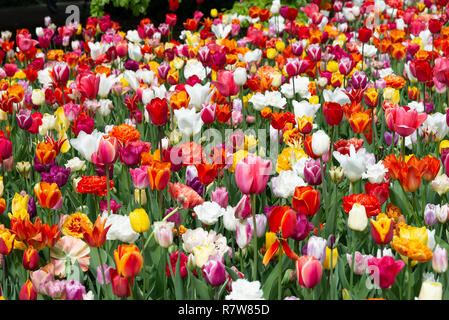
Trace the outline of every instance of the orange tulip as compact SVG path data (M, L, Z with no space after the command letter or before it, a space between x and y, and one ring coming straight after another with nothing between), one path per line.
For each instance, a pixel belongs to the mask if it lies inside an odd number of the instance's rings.
M55 183L40 182L34 186L34 191L37 197L39 203L42 208L53 208L58 205L58 204L62 199L62 195L57 184Z
M12 234L8 229L2 229L0 235L0 254L5 255L9 255L12 251L14 247L14 243L16 235Z
M399 172L399 180L404 190L409 192L413 192L417 190L421 184L422 178L426 172L426 162L422 160L418 160L414 154L407 162L402 162L401 169Z
M112 225L110 225L105 228L106 220L105 218L103 222L101 216L98 216L96 220L93 228L89 228L89 226L83 226L84 231L83 235L84 239L89 246L92 247L99 247L103 245L106 240L106 236L108 231L111 226Z
M386 169L388 169L387 175L389 179L394 180L400 179L399 178L399 173L401 169L401 157L399 157L399 161L394 154L389 154L391 155L386 156L384 160L383 159L383 164Z
M391 54L394 58L398 60L402 60L405 57L406 53L406 47L400 43L393 43L391 47Z
M306 186L302 187L296 187L292 200L292 205L296 212L300 214L304 214L309 217L314 216L317 212L319 208L320 202L320 198L319 191L314 189L310 186Z
M50 142L40 142L37 146L35 152L36 155L38 159L41 164L46 165L50 163L54 160L57 155L57 152L54 147Z
M140 271L143 265L143 260L142 256L138 247L132 244L127 245L119 245L117 249L114 252L114 257L117 268L117 271L121 277L132 278L136 276Z
M153 162L147 170L148 172L150 186L151 190L156 190L160 191L164 189L167 185L170 179L170 171L171 163L167 162Z
M195 165L197 169L198 173L198 177L201 183L206 186L213 182L214 180L217 176L218 172L217 167L215 164L201 163L202 164L197 164Z
M39 260L38 251L34 248L31 246L26 250L24 251L23 256L23 261L22 259L23 267L27 270L34 270L39 264Z
M434 179L438 173L440 169L440 160L430 155L429 155L420 160L425 162L425 172L423 177L426 181L430 181Z
M371 122L371 109L366 111L353 113L349 118L349 122L354 133L364 133L368 128Z

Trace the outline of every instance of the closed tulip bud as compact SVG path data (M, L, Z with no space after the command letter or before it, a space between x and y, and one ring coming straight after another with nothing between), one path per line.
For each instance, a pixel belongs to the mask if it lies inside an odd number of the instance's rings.
M255 217L256 221L257 235L258 238L263 237L265 234L267 222L267 218L265 214L256 214ZM253 232L254 232L253 221L253 219L249 219L247 220L251 227L252 231Z
M328 247L326 247L326 256L323 266L326 270L330 270L331 266L331 249ZM334 269L337 263L338 257L338 252L337 248L333 248L335 249L332 249L332 269Z
M300 286L304 287L309 289L314 287L320 282L322 275L322 266L320 262L316 258L309 256L302 256L295 262L297 280Z
M338 185L342 180L344 176L343 168L341 167L332 167L329 171L330 176L333 183Z
M129 279L135 277L140 271L143 265L143 260L142 256L138 247L132 244L127 245L119 245L117 249L114 252L114 259L117 267L117 271L119 274L121 276Z
M201 120L207 125L211 124L215 121L216 115L215 110L216 112L216 104L204 103L203 103L201 107L202 107L200 114L201 114Z
M150 226L150 221L147 213L145 209L139 208L131 212L129 216L132 229L137 233L143 233L149 230Z
M145 189L136 189L135 188L134 193L135 202L141 205L142 206L146 205L147 201L147 199Z
M320 162L321 161L317 160L309 159L311 160L307 161L304 167L304 177L307 183L312 186L319 185L322 183L322 178Z
M439 204L436 208L436 216L439 222L441 223L445 223L448 221L449 215L449 205L447 204L446 204L440 207L439 208Z
M193 254L189 254L187 262L187 268L192 272L196 269L196 265L195 256Z
M240 200L235 209L235 218L238 219L245 219L252 215L251 200L250 196L246 195L243 195L242 199Z
M421 288L418 299L421 300L442 300L442 285L440 282L428 281L424 281Z
M434 271L438 273L445 273L448 267L448 262L447 251L445 248L441 248L438 244L433 252L432 263L432 267Z
M31 246L26 250L24 250L23 259L23 267L27 270L34 270L39 264L39 260L38 251Z
M119 273L115 269L111 269L110 271L111 283L112 290L114 295L119 298L124 297L129 297L130 295L130 287L129 280L125 277L121 277ZM133 281L133 279L131 279L131 284Z
M117 138L110 136L102 136L99 143L98 147L98 151L92 155L92 162L96 163L97 161L105 165L110 165L114 163L117 159L119 155L118 149L119 145L119 142Z
M30 176L31 166L30 162L26 161L28 162L21 161L16 164L16 169L20 175L28 179Z
M329 151L330 143L330 139L328 135L322 130L320 130L312 134L312 142L311 144L313 153L318 156L321 156L325 154Z
M222 256L211 256L207 262L201 267L204 278L208 284L212 286L217 287L221 285L225 282L226 278L226 272L224 263L222 261Z
M237 223L236 230L236 242L239 248L242 249L246 248L250 243L252 236L252 230L251 225L245 219L243 223L239 222Z
M436 206L433 204L427 204L424 211L424 219L425 223L429 226L431 226L435 225L438 221L437 217L436 216Z
M32 282L29 280L27 280L23 285L20 291L19 296L19 300L37 300L37 294L34 289Z
M157 242L160 246L164 248L168 248L173 242L173 232L174 224L173 222L159 221L154 223L154 230L155 238Z
M358 231L362 231L367 227L368 221L365 208L364 206L357 203L355 203L349 213L348 222L348 227L353 230Z
M57 62L53 67L51 71L51 74L53 81L60 85L65 84L69 80L70 72L70 68L67 63L63 62Z
M246 83L247 79L247 73L245 68L239 67L237 68L236 68L233 75L234 77L234 81L238 86L242 86Z
M216 191L212 191L211 194L212 201L218 203L222 208L226 208L227 207L229 202L228 197L228 193L226 189L226 187L218 187L214 190Z

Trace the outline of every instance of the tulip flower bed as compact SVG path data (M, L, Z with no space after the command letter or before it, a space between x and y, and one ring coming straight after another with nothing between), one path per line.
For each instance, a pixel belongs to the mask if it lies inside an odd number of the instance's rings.
M156 26L147 17L133 30L124 30L108 16L88 19L86 24L56 27L46 18L45 27L36 29L36 40L27 29L1 33L0 104L0 210L1 298L8 300L212 299L221 300L258 299L448 299L449 181L446 171L449 165L448 115L449 93L449 11L446 0L404 1L316 1L300 8L287 7L276 0L267 8L251 7L245 15L195 12L194 18L179 22L175 13L167 14L165 23ZM184 28L179 38L172 38L172 29L181 23ZM298 20L298 11L307 15L308 24Z

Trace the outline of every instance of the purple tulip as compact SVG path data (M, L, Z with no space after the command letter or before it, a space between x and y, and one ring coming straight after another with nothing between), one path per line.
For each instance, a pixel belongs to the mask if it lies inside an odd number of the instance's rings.
M198 194L202 196L203 194L204 188L198 177L198 173L196 168L193 166L188 166L186 170L186 182L185 184L195 190Z
M41 164L38 159L37 156L35 156L33 162L33 166L34 170L40 173L44 172L48 172L52 166L53 167L55 164L55 160L53 159L50 164L46 165Z
M393 140L393 134L390 132L386 131L384 134L384 138L387 145L390 146L392 144ZM395 145L397 144L399 137L397 134L395 137Z
M169 222L173 222L175 225L175 227L179 227L182 224L180 211L177 211L177 212L170 216L167 220ZM169 215L171 212L175 210L175 208L173 207L166 210L165 216Z
M86 294L86 289L79 281L73 280L67 283L65 289L66 293L66 299L69 300L83 300L83 294Z
M208 261L202 266L202 272L206 282L215 287L222 285L226 279L226 272L224 264L221 257L217 255L209 257Z
M125 62L124 67L127 70L137 71L139 68L139 63L135 61L131 60L129 60Z
M304 175L305 179L308 184L313 186L316 185L320 185L322 182L322 178L320 162L319 160L310 160L305 163L304 171Z
M431 226L435 225L438 221L436 215L435 205L430 203L426 205L424 212L424 219L425 223L429 226Z
M434 109L434 105L433 102L426 102L425 105L425 111L428 115L429 114L433 113Z
M296 222L296 228L292 238L297 241L301 241L305 239L306 239L310 232L313 228L313 224L308 221L306 215L302 214L299 214L295 217L297 217Z
M160 77L164 80L167 78L168 73L170 69L170 65L167 63L162 63L158 68L157 66L158 73Z
M32 218L36 215L36 206L34 198L30 196L28 201L27 208L28 213L31 219Z
M49 172L43 172L41 173L43 182L52 183L56 183L58 186L60 188L66 184L70 175L71 169L69 168L66 169L62 167L58 166L54 166L50 168Z
M256 214L255 217L256 220L257 236L259 238L263 237L265 234L267 222L267 218L266 215L262 214ZM248 223L251 227L252 232L254 232L253 223L253 219L247 219Z
M31 126L33 121L31 114L32 116L31 110L27 109L21 109L16 115L17 122L20 129L24 130L28 130Z

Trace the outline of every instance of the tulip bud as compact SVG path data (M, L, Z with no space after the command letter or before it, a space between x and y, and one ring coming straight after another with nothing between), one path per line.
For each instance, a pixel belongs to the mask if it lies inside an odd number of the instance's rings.
M28 162L21 161L16 164L16 169L20 175L28 179L30 176L31 166L30 162L26 161Z
M20 291L19 295L19 299L22 300L37 300L37 295L34 289L32 282L29 280L27 280L23 285Z
M245 194L242 198L237 205L235 209L235 218L238 219L245 219L252 215L251 201L250 196L249 196Z
M246 83L247 79L247 73L245 68L239 67L237 68L236 68L233 75L234 79L234 81L238 86L242 86Z
M187 262L187 268L192 272L196 269L196 265L195 256L193 254L189 254Z
M312 134L312 142L311 144L313 153L318 156L321 156L325 154L329 151L330 143L330 139L328 135L322 130L320 130Z
M137 187L134 191L134 194L135 202L143 206L147 203L147 199L145 190L143 189L137 189Z
M329 171L330 176L333 183L338 185L342 180L344 176L343 168L341 167L332 167Z
M226 187L218 187L214 190L216 191L212 191L211 194L212 201L218 203L222 208L226 208L228 205L228 193L226 189Z
M154 230L155 238L157 242L161 247L166 248L167 248L172 244L173 240L173 232L174 224L173 222L159 221L154 223Z
M362 231L367 227L368 221L365 208L364 206L357 203L355 203L349 213L348 222L348 227L353 230L358 231Z
M436 213L435 213L437 218L440 223L444 223L448 221L449 215L449 205L447 204L444 205L440 207L438 204L436 207Z
M447 251L445 248L441 248L438 244L433 253L432 263L432 267L434 271L438 273L445 273L448 267L448 262Z
M430 204L430 203L426 205L424 212L424 219L425 223L429 226L431 226L435 225L438 221L438 220L436 216L436 207L434 204Z
M39 264L39 260L38 251L31 246L26 250L24 251L23 258L23 267L27 270L34 270Z
M245 219L243 223L239 222L237 222L236 231L236 242L238 246L242 249L246 248L249 244L251 240L252 236L252 229L250 224L249 224Z
M110 272L112 268L113 267L106 265L108 264L103 264L103 271L101 267L102 266L98 266L97 269L97 281L101 284L103 285L108 284L111 282L111 277ZM104 280L103 277L103 273L104 271Z
M332 252L332 269L334 269L337 263L338 257L338 249L336 248L332 249L332 250L328 247L326 247L326 256L323 266L326 270L330 270L331 266L331 250Z
M311 159L305 163L304 170L304 176L307 183L312 186L319 185L322 183L322 178L320 161Z
M150 221L147 213L145 209L139 208L131 212L129 216L132 229L137 233L143 233L149 230L150 226Z
M320 282L322 274L322 267L320 262L316 258L309 256L302 256L295 263L297 280L300 285L309 289L314 287Z
M262 214L256 214L255 217L256 221L257 235L258 238L263 237L265 234L267 222L267 218L266 215ZM252 233L254 232L253 221L253 219L247 219L248 222L251 227Z

